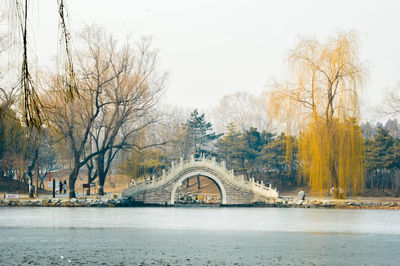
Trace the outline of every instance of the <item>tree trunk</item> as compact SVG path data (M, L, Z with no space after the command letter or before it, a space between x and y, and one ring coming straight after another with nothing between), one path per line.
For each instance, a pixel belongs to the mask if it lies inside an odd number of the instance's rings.
M0 179L3 179L4 175L4 171L3 167L0 166ZM0 158L1 158L1 157L0 156Z
M69 191L69 196L70 198L74 198L76 197L75 186L76 181L78 176L79 170L80 168L78 163L74 163L74 167L72 171L69 176L69 185L68 183Z
M35 197L38 197L38 188L39 190L38 185L39 185L38 181L38 177L36 175L36 180L35 193Z
M34 159L32 163L28 168L28 172L27 172L29 180L28 179L29 183L28 181L29 187L29 197L32 198L34 197L34 193L33 178L33 173L32 173L35 162L35 161Z
M97 169L99 182L98 191L98 195L104 195L104 185L107 173L105 171L105 167L104 163L105 163L104 159L104 154L99 154L96 159L97 165Z
M198 189L202 188L201 187L200 182L200 177L198 174L197 179Z
M106 175L103 173L99 173L99 179L98 194L99 195L103 196L104 194L104 186Z
M39 183L39 171L40 170L36 169L36 183L35 192L35 196L38 197Z
M32 198L34 197L34 193L33 178L31 170L29 173L28 171L29 183L29 197Z
M86 194L88 197L91 193L90 190L90 184L93 180L92 179L92 175L91 175L93 168L93 163L88 162L86 165L88 170L87 181L87 183L89 186L87 189Z
M39 148L36 147L33 152L33 156L31 164L28 167L27 172L29 179L29 197L32 198L33 198L34 194L33 177L33 171L35 168L35 167L39 152Z
M332 179L334 186L334 198L336 199L340 199L341 197L340 189L339 184L339 182L335 165L335 163L336 162L332 161L331 166L331 171L330 169Z

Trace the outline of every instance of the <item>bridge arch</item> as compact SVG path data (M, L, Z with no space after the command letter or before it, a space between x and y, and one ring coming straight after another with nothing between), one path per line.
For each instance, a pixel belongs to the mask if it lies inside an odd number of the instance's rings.
M179 177L175 182L171 192L171 196L170 201L171 205L175 205L175 197L178 186L185 180L188 178L199 175L204 176L214 181L216 184L220 192L221 196L221 203L225 205L226 205L227 201L226 189L225 188L222 182L218 176L210 171L208 171L204 169L200 170L196 169L197 170L182 173L178 175Z
M251 204L255 202L269 202L270 197L274 199L279 198L279 192L270 185L266 186L264 182L256 181L253 178L247 179L243 176L236 176L233 170L228 170L224 162L219 163L214 159L203 158L195 161L192 155L191 160L187 161L180 160L177 164L171 161L171 166L167 171L163 170L162 175L158 176L154 176L149 180L144 180L132 187L129 187L122 192L122 197L127 197L136 202L147 204L174 205L176 192L179 185L186 179L198 175L204 176L214 181L220 191L222 205L232 205Z

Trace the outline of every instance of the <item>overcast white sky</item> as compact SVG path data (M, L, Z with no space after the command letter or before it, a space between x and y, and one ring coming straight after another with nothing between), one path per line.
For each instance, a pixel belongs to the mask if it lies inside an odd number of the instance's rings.
M83 25L95 23L102 25L110 32L121 39L129 33L138 38L142 36L153 36L154 46L160 50L160 69L170 72L167 85L166 102L186 107L204 109L217 105L222 96L239 91L245 91L257 95L266 89L271 77L279 78L283 72L288 49L293 48L299 35L308 35L323 39L339 30L355 29L361 33L361 57L366 63L371 73L362 97L362 113L372 119L374 108L381 104L380 100L386 90L394 87L400 80L400 1L334 0L329 1L295 0L264 1L202 0L195 1L183 0L143 0L137 1L83 0L67 0L73 30L79 30ZM35 31L36 47L39 57L39 64L46 65L57 50L57 26L58 22L56 0L36 0L33 5L38 21L33 20L32 25Z

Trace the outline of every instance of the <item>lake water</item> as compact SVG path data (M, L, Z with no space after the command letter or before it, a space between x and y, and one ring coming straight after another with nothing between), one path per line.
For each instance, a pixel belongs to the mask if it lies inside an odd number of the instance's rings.
M291 265L400 265L400 211L392 210L290 209L264 208L209 208L184 207L180 208L0 208L0 265L26 264L125 265Z

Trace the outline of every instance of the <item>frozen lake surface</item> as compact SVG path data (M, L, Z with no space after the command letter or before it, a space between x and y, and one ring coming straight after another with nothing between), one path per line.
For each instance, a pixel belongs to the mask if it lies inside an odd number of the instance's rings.
M392 210L318 209L237 208L188 208L0 208L0 265L29 264L142 265L272 265L399 265L400 257L400 211Z

